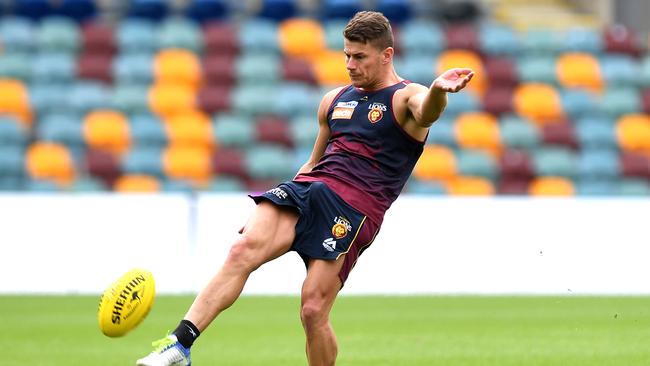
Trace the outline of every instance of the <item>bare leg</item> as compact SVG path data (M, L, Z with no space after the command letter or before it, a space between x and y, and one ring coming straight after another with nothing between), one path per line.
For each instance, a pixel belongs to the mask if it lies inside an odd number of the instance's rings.
M329 315L337 295L341 287L341 282L338 275L343 263L343 256L336 261L316 260L311 260L306 280L302 287L301 312L301 318L306 335L306 349L309 366L331 366L335 365L338 349L335 335L329 320Z
M184 318L190 320L202 333L211 322L224 310L231 306L240 295L249 276L253 271L266 262L276 258L288 251L295 236L295 227L299 215L294 211L276 206L264 201L259 204L241 236L233 245L225 262L219 271L198 295Z

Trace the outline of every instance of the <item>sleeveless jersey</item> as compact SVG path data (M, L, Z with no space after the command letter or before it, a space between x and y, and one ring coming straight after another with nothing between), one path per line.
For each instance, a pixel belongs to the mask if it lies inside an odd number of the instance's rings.
M386 211L399 195L423 150L424 143L412 138L398 123L394 115L392 101L394 93L408 85L406 80L374 92L367 92L350 85L344 88L334 99L329 108L327 116L331 134L324 155L310 172L299 174L294 180L299 181L322 181L345 201L380 226Z

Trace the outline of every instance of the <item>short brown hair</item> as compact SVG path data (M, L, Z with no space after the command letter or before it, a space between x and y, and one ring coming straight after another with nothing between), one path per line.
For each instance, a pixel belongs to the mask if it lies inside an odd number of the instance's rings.
M355 14L353 18L347 24L343 32L344 37L350 41L364 43L369 43L377 47L382 50L389 47L393 47L393 37L391 25L386 17L381 12L367 11L362 11Z

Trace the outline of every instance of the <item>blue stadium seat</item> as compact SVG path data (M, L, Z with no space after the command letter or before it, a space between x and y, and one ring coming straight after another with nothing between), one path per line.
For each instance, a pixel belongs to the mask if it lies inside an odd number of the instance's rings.
M577 169L577 162L575 153L567 149L561 148L554 148L544 147L533 152L533 162L537 176L548 176L572 178L576 175Z
M131 140L134 146L141 147L146 147L162 149L168 142L168 138L163 123L159 118L147 113L139 113L131 116L130 121Z
M221 20L227 17L229 11L227 2L223 0L191 0L185 10L187 16L195 21L202 23L210 21Z
M40 20L45 17L50 16L54 14L54 10L52 5L49 0L19 0L14 2L14 13L19 16L34 20Z
M112 107L121 111L126 114L132 114L145 113L149 111L148 96L148 87L142 84L125 84L119 84L115 86L110 90L111 96L111 101L110 103Z
M579 144L583 150L586 149L598 149L611 150L617 148L617 144L615 127L615 123L613 119L608 119L604 117L585 117L577 120L575 124L576 128L576 133Z
M528 56L535 57L544 57L554 56L562 51L562 37L560 33L552 29L538 28L533 28L524 33L523 32L522 43L523 49Z
M8 16L0 18L0 42L2 46L4 54L19 53L31 53L34 47L36 33L32 22L24 18L11 16Z
M0 191L7 192L19 192L23 190L24 182L24 177L8 176L4 176L0 174ZM1 168L3 159L4 158L0 157L0 170Z
M245 85L234 88L232 95L232 110L236 113L242 113L249 115L268 114L268 112L274 110L276 101L275 96L276 89L269 86L248 86Z
M27 142L27 132L23 126L15 119L11 117L7 116L0 116L0 146L11 147L24 147Z
M650 183L647 182L647 180L639 179L624 179L619 182L617 191L618 195L625 196L650 196Z
M462 93L448 93L448 103L444 113L448 116L446 117L454 118L461 113L471 112L480 110L481 104L478 98L474 93L468 92Z
M541 133L533 123L524 120L518 117L510 116L504 116L500 122L500 134L501 140L506 147L517 149L531 150L536 148L540 145L541 139Z
M437 195L446 195L447 191L445 187L441 184L437 182L431 181L420 180L412 176L406 184L405 191L411 194Z
M122 171L127 174L142 174L161 178L164 176L162 162L162 150L160 147L144 146L136 145L122 158Z
M72 83L76 75L76 63L74 58L72 55L61 53L39 53L31 60L31 83L42 83L67 84Z
M510 27L491 23L486 23L479 26L478 33L480 47L482 51L490 55L515 55L520 51L522 47L515 32Z
M349 19L355 15L358 11L362 10L362 6L361 1L357 0L322 0L320 10L321 16L325 19Z
M316 115L311 116L303 115L292 119L290 125L293 140L297 148L297 152L304 148L310 155L311 149L315 141L319 131L319 125L316 118ZM307 160L305 159L303 163Z
M213 192L238 192L245 191L246 189L245 183L240 179L236 177L232 176L219 176L211 182L208 189Z
M235 66L238 83L243 86L249 85L254 86L267 85L272 86L278 83L280 77L281 61L279 55L273 54L256 54L250 53L240 57Z
M636 113L640 112L642 105L640 95L636 89L630 87L626 88L622 87L623 88L608 88L600 97L599 106L598 110L605 116L612 118L617 118L623 114Z
M213 129L215 136L215 140L218 142L219 146L234 147L242 146L243 147L251 146L255 137L255 129L253 121L248 117L235 114L218 114L213 121Z
M154 75L153 66L153 56L148 53L129 53L125 54L122 54L116 57L113 62L113 78L117 84L137 84L141 86L147 86L152 83Z
M456 155L458 173L463 176L483 177L492 180L496 179L498 174L497 165L493 158L484 152L475 150L464 149L460 149Z
M395 58L394 65L398 73L406 79L424 85L430 85L434 79L436 58L423 54L418 54L410 55L411 54Z
M424 55L431 58L437 55L446 48L446 42L444 33L438 24L433 22L413 20L405 23L401 28L399 34L399 39L395 40L406 56Z
M156 48L156 29L155 24L148 20L144 19L125 19L116 26L116 39L119 50L122 55L132 53L136 53L140 54L145 53L153 53Z
M604 51L604 43L599 32L595 30L587 28L569 28L564 34L562 38L562 52L585 52L597 55Z
M18 79L27 82L31 79L31 73L30 60L28 55L20 53L8 53L0 56L0 78Z
M166 0L131 0L130 5L128 13L130 17L147 19L155 21L159 21L165 18L169 14L170 8L170 2Z
M279 54L280 50L278 38L278 25L271 21L257 18L253 18L244 21L240 24L238 33L239 37L239 43L242 48L242 53L268 53Z
M47 17L41 21L37 29L36 35L37 47L42 51L47 52L68 53L73 54L79 50L81 43L81 36L77 24L70 19L56 16L58 17Z
M526 55L518 59L516 66L520 81L525 82L539 82L551 84L557 84L556 63L555 57L543 54L536 56L532 53L526 53Z
M25 190L34 193L57 193L62 191L62 189L54 183L49 181L40 180L36 180L28 179L25 184Z
M0 145L0 177L5 177L12 178L10 177L24 177L25 155L24 147L14 146L8 146ZM7 182L8 184L12 182Z
M449 117L445 114L443 114L440 119L436 121L429 131L429 134L426 142L429 144L443 145L451 147L456 147L456 139L454 125L454 119Z
M60 143L64 144L72 151L80 152L85 146L82 128L82 123L81 119L78 115L61 113L44 115L39 121L36 128L36 136L38 140Z
M639 77L641 70L637 61L630 56L621 54L615 55L608 54L603 56L599 59L602 76L608 87L612 88L625 87L631 87L638 86L642 81Z
M72 113L84 114L96 109L112 108L111 101L111 95L108 87L101 83L97 82L85 82L81 81L72 85L67 94L67 102L66 104Z
M326 43L328 49L335 50L342 50L344 47L344 42L343 31L346 25L347 25L347 21L338 19L332 19L334 20L322 21Z
M62 0L56 9L57 13L64 16L72 19L79 23L87 21L95 17L97 13L97 6L95 0Z
M580 180L577 184L576 191L579 196L612 196L616 194L616 185L613 181L590 180Z
M409 0L378 0L375 5L377 10L382 13L390 20L391 24L395 24L399 25L411 19L412 15L412 11L411 4Z
M641 62L639 79L642 86L646 87L650 87L650 54L649 54L645 56Z
M31 84L29 89L30 97L30 103L33 109L39 114L44 114L53 112L66 111L67 109L67 94L69 90L69 85L58 83L52 83L45 81L43 82Z
M103 192L109 190L105 183L101 180L91 176L82 176L76 178L72 184L68 189L68 191L78 193L88 193Z
M298 10L297 0L262 0L261 8L257 14L257 16L279 22L297 16Z
M604 180L611 181L617 179L620 173L619 158L617 152L614 150L601 150L585 149L579 155L577 161L578 175L581 180Z
M160 26L156 29L157 39L157 49L163 49L170 48L187 49L197 54L202 52L204 45L203 34L197 24L189 20L181 18L167 18L161 22Z
M305 115L315 119L317 114L318 108L320 102L321 96L317 90L304 84L294 83L282 83L276 95L278 99L275 105L274 112L287 117L291 117L301 115Z
M561 89L560 92L562 107L564 111L571 119L575 119L591 115L593 115L597 109L597 97L593 94L581 89Z
M246 151L246 164L247 170L251 177L257 180L275 179L282 180L290 179L296 172L293 164L289 164L292 160L292 154L288 149L275 145L268 145L262 144L253 146Z

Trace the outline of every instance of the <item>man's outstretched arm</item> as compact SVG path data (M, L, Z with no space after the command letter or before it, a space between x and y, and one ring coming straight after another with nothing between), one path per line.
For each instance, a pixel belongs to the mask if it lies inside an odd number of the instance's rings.
M423 127L429 127L439 118L447 104L447 93L450 92L454 93L460 91L467 85L474 75L474 73L471 69L463 68L454 68L446 71L439 76L434 80L429 88L421 87L422 91L415 94L408 99L408 106L417 124Z

